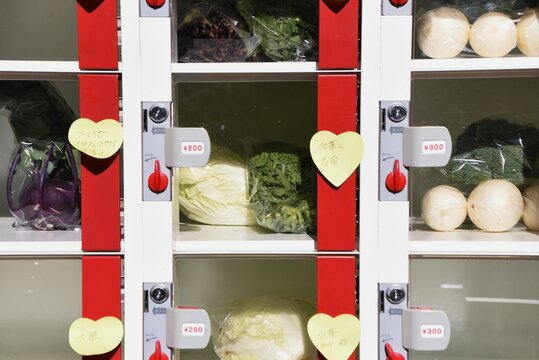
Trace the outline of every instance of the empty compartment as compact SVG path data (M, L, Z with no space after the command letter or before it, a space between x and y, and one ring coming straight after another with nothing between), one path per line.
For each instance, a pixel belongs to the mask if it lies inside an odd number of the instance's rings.
M537 224L539 161L539 106L535 93L539 83L537 72L529 72L520 76L500 73L452 78L436 74L429 78L419 77L412 81L411 126L442 126L448 129L452 139L452 153L448 164L444 167L410 168L410 192L412 225L414 230L429 230L450 231L455 229L484 230L481 234L486 240L494 232L509 232L513 230L538 231Z
M78 57L77 52L77 14L75 1L51 0L34 1L30 0L20 0L11 2L3 2L0 17L0 60L26 60L55 61L76 61Z
M174 261L174 302L176 306L185 306L201 308L208 312L212 325L212 335L208 346L201 350L182 350L178 352L182 359L224 359L263 355L275 359L316 359L316 353L306 333L306 322L316 311L316 257L290 258L240 258L176 257Z
M2 258L0 262L0 290L2 294L0 298L0 358L28 360L40 359L49 360L75 360L81 358L70 348L68 340L68 333L71 323L81 317L81 259L21 258Z
M539 318L539 289L536 275L539 270L539 261L530 259L412 259L410 278L410 305L446 311L451 325L451 337L446 351L432 352L410 351L410 359L469 360L503 359L508 360L527 360L536 359L539 355L539 344L535 341L537 325Z

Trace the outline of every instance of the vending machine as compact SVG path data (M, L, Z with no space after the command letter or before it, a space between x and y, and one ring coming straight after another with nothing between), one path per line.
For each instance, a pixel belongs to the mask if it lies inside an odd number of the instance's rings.
M531 359L537 357L538 348L526 335L534 330L537 296L532 278L537 259L537 200L534 194L537 185L536 134L539 121L534 90L537 85L537 40L538 30L536 1L410 1L397 9L384 0L380 19L379 178L379 299L379 359ZM400 310L397 300L408 304ZM388 228L388 221L400 229Z

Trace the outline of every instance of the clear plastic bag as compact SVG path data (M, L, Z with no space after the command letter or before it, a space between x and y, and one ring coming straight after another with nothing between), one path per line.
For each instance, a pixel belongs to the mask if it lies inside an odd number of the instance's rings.
M316 173L314 165L306 150L287 144L276 142L267 144L258 144L251 149L248 164L248 176L249 198L253 213L259 225L280 233L312 233L316 228Z
M462 184L464 188L477 185L484 180L495 179L505 179L518 186L524 185L527 179L538 177L539 173L539 131L534 125L511 122L503 118L496 119L492 118L487 118L469 125L462 135L458 136L453 154L447 166L440 170L458 184Z
M448 0L436 2L427 7L418 9L416 16L415 34L419 52L426 57L439 59L459 57L489 57L493 58L508 56L537 56L539 52L539 22L537 18L537 10L532 10L537 4L537 0Z
M307 334L307 321L315 312L314 306L306 301L284 296L271 296L245 300L232 306L228 306L212 313L212 340L215 352L221 360L307 360L316 358L316 351Z
M232 2L221 2L215 3L202 3L194 4L187 8L180 9L179 13L184 14L178 22L178 62L240 62L257 60L257 50L262 39L250 32L247 25L236 11Z
M14 150L10 164L7 182L7 199L9 208L16 220L14 226L18 228L26 228L44 230L61 230L77 228L80 224L80 190L77 168L73 153L68 143L62 143L40 140L36 140L32 142L20 142Z

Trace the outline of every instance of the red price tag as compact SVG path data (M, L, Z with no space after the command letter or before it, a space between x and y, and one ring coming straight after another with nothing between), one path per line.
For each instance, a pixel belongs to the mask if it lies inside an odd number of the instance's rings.
M204 153L205 147L203 142L182 142L181 145L181 153L189 155L202 154Z
M423 141L422 144L422 153L425 154L445 154L447 149L445 140L439 140L437 141Z
M422 325L420 328L420 336L423 338L443 338L445 334L444 333L444 327L445 326L436 324L434 325Z
M182 326L182 335L187 336L204 336L205 334L205 324L203 323L184 323Z

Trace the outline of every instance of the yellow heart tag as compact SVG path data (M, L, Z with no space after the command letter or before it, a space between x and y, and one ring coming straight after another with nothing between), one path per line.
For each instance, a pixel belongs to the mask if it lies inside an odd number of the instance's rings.
M86 318L79 318L72 323L69 330L69 343L72 349L78 354L84 356L105 354L115 349L121 343L124 333L123 324L118 318L111 316L107 316L96 321Z
M308 333L311 340L320 353L328 360L347 360L357 347L360 340L360 322L358 318L350 314L343 314L334 318L323 313L313 315L308 322L307 327Z
M103 159L113 156L120 148L122 144L124 135L122 125L117 121L110 119L101 120L97 123L89 119L81 118L71 124L68 134L68 139L72 146L84 153L94 158Z
M360 134L351 131L342 133L337 135L329 131L324 130L318 132L311 138L310 145L310 150L311 156L315 164L323 176L335 186L338 187L352 174L359 165L364 151L364 144L363 139Z

